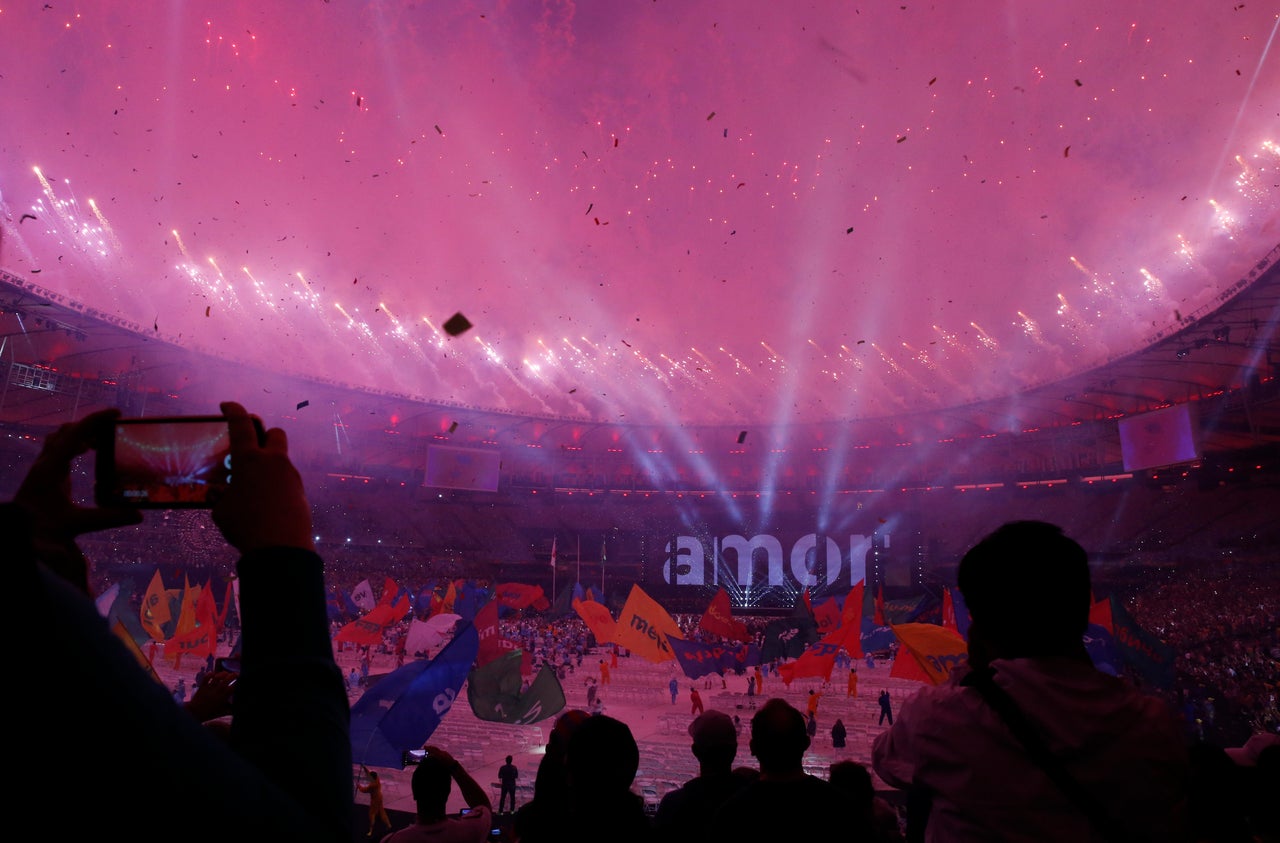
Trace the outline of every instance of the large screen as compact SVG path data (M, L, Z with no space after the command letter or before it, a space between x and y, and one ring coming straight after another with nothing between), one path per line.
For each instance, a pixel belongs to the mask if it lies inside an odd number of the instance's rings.
M1121 419L1118 424L1123 463L1125 471L1136 471L1165 467L1181 463L1192 462L1200 458L1198 422L1190 404L1186 403Z
M430 487L465 490L496 492L499 486L500 452L478 449L431 445L428 449L424 485Z

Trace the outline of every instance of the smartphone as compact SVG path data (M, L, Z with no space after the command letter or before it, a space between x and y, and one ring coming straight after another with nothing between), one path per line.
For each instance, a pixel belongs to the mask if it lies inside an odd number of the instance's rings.
M96 453L94 497L99 506L125 506L154 509L207 508L213 506L208 494L211 489L228 485L232 477L228 419L222 415L116 419L109 439ZM254 418L259 441L265 440L265 433L259 420Z

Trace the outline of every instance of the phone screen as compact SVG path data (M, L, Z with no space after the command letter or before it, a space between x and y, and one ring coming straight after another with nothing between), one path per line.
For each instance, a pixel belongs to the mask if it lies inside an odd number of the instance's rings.
M227 420L221 416L188 416L164 418L116 420L112 439L98 454L95 482L95 497L100 505L123 505L141 508L204 508L212 505L208 497L210 489L228 484L231 478L230 438Z

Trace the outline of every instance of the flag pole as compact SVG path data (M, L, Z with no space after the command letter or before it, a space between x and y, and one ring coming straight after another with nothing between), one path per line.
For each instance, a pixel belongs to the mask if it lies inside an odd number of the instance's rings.
M551 555L552 579L552 600L556 599L557 592L556 589L556 537L553 535L553 543Z
M577 537L577 561L576 582L580 584L581 578L581 550L580 533Z

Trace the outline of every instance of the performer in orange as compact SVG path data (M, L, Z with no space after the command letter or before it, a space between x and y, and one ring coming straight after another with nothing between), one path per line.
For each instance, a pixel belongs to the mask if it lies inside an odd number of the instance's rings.
M857 690L858 676L856 667L851 667L849 674L847 688L847 697L857 697Z
M372 837L379 819L390 831L391 823L384 804L382 785L377 772L370 771L361 764L361 769L368 777L368 784L357 782L357 787L360 792L370 794L370 799L368 811L369 819L369 830L366 836Z
M610 684L610 666L604 659L600 659L600 682L601 686Z

